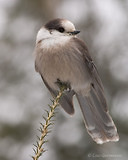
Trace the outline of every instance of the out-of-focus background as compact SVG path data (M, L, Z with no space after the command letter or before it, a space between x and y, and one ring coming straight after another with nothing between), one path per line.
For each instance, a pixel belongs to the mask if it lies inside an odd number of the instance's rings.
M49 143L44 147L49 150L39 159L46 160L70 160L101 159L108 160L112 159L119 160L126 160L128 156L128 82L128 0L0 0L0 160L29 160L33 154L32 147L36 140L36 135L40 135L37 130L42 119L42 114L45 114L44 110L50 102L51 96L42 81L38 73L35 72L34 67L34 59L33 52L35 44L36 35L41 26L45 24L47 21L57 17L69 19L75 24L77 29L81 30L79 37L85 41L96 64L103 82L110 112L117 127L120 137L120 141L116 143L110 143L99 145L92 141L84 126L82 115L77 102L74 97L75 109L75 113L72 117L68 115L60 108L58 109L58 113L55 118L56 119L53 131L49 136Z

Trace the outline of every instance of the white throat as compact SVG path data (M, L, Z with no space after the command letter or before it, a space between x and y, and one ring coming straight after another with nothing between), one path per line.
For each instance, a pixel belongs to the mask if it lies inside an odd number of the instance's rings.
M73 36L65 35L56 31L54 31L51 33L46 29L44 27L40 29L37 35L36 41L36 45L40 40L41 42L41 48L45 48L54 47L62 45L65 45L72 37Z

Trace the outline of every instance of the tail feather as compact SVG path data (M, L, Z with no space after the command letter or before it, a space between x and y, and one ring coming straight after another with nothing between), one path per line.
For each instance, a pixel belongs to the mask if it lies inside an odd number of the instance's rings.
M83 95L82 93L76 94L78 101L81 107L82 112L85 120L85 124L88 132L93 139L97 143L101 144L110 141L118 141L119 139L117 132L117 130L111 117L108 112L105 108L108 108L105 106L103 108L103 104L100 100L99 96L98 96L93 88L92 88L88 96ZM104 103L105 104L106 104L106 102Z

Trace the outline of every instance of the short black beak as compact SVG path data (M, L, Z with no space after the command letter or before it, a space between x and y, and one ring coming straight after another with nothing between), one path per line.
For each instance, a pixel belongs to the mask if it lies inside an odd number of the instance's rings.
M75 30L77 31L69 32L73 35L75 35L81 32L79 31Z

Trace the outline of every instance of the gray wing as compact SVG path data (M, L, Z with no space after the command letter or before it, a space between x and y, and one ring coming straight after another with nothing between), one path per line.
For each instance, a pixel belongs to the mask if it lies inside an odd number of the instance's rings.
M63 109L69 114L73 114L74 113L74 109L72 100L75 93L73 90L69 90L71 91L64 91L63 95L61 96L63 97L61 97L59 102ZM53 97L56 97L58 95L58 91L55 90L50 87L47 83L43 77L44 76L40 76L42 77L42 79L49 90Z
M82 54L83 57L85 61L85 66L91 78L90 86L90 90L88 94L85 95L86 91L84 90L87 88L80 89L80 91L76 93L77 98L81 108L84 118L86 127L88 132L93 139L95 141L100 144L110 141L118 141L119 137L118 136L116 127L110 115L109 114L107 105L106 100L104 95L104 91L103 86L97 71L96 67L93 62L91 57L90 56L86 46L85 45L82 41L76 38L74 38L74 42L77 47Z

